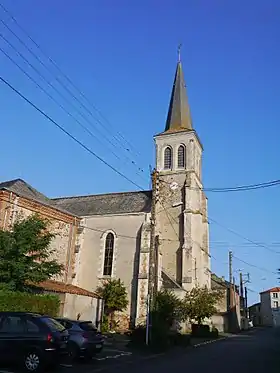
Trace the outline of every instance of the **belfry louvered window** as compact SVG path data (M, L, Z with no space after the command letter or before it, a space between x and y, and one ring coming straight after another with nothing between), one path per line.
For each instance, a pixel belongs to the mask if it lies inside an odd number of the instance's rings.
M186 158L185 149L184 145L180 145L178 149L178 159L177 157L178 164L178 168L185 168L186 164Z
M104 276L111 276L112 274L113 261L114 247L114 236L112 233L108 233L106 237L105 244L104 262L103 273Z
M164 152L164 169L171 169L172 165L172 149L169 147L167 147Z

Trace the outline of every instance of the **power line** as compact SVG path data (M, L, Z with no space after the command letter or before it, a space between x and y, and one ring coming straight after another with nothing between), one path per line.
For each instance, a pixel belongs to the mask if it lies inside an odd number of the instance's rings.
M228 188L222 187L218 188L208 187L202 188L204 187L192 187L188 186L187 188L191 190L199 190L205 192L214 192L218 193L229 192L246 191L266 188L280 185L280 179L276 179L278 180L274 180L257 184L252 184L233 187L226 187ZM160 179L160 181L169 185L170 185L170 182L168 182L162 179ZM180 186L182 187L185 185L183 184Z
M46 54L40 46L29 34L19 23L9 10L8 11L0 2L0 5L4 11L5 11L18 27L38 49L57 70L72 86L79 94L80 96L84 98L91 107L111 126L110 122L106 119L102 113L91 103L85 95L73 82L62 70L55 61ZM56 81L58 81L61 86L88 112L99 124L111 134L111 132L107 128L92 112L80 99L74 94L71 91L57 76L50 71L48 67L26 44L2 19L1 21L3 24L19 41L39 62L48 72L54 76ZM123 147L125 151L130 152L129 148L123 146L122 142L113 134L114 139ZM133 147L124 137L124 136L117 131L117 133L132 149ZM132 162L133 165L137 166L134 160ZM143 172L143 169L139 168L137 169Z
M84 114L72 104L73 103L59 91L52 83L48 81L42 73L31 63L28 60L22 53L18 51L16 47L0 33L0 37L24 60L30 68L34 70L57 94L71 106L72 106L77 113L88 123L92 126L92 124ZM30 80L41 90L69 115L85 130L92 136L101 142L99 138L95 135L85 126L68 111L56 100L41 86L37 83L35 79L30 76L16 61L1 48L2 53L25 74L28 78ZM114 152L108 148L117 159L121 160L119 156ZM116 146L106 137L105 138L112 146ZM103 134L97 129L97 130L103 137Z
M265 245L263 245L248 238L244 236L230 228L229 228L218 222L215 219L211 218L208 215L208 219L219 226L225 229L231 233L237 236L250 243L255 245L256 246L263 248L271 252L278 254L280 254L280 252L272 249L269 247Z
M17 62L0 47L0 51L19 69L23 72L26 77L30 80L47 96L57 105L69 116L94 138L98 141L100 142L100 139L91 131L79 120L70 112L62 105L50 94L39 84L37 83L35 79L26 72ZM110 150L115 157L120 160L119 156L110 149ZM1 33L0 37L2 37Z
M234 255L233 254L233 258L253 268L269 273L278 275L278 273L270 270L266 268L258 266L250 262L244 260ZM179 237L173 224L170 218L171 218L169 213L164 209L165 213L166 213L173 230L177 237L177 240L168 239L162 238L160 238L160 241L177 242L178 242L179 238ZM80 225L81 228L89 230L96 232L102 233L106 232L107 228L105 229L100 229L91 227L84 225ZM117 237L121 237L123 238L137 240L138 238L137 236L133 236L120 234L117 234ZM213 255L209 253L208 252L208 256L218 262L224 265L228 265L228 262L223 262L219 260ZM12 201L7 201L9 204L19 206L18 204ZM194 243L199 244L198 242L189 237L193 244ZM50 206L48 207L56 209L58 208L54 205L55 206ZM201 268L196 268L199 269L203 269L208 268L205 266ZM190 253L190 255L193 261L195 259ZM213 274L215 272L209 271ZM162 202L159 203L162 205ZM40 201L37 202L40 203Z
M116 173L132 184L138 188L142 190L144 190L144 189L125 175L94 152L74 136L70 133L62 126L43 111L15 88L7 81L2 77L0 75L0 80L8 87L13 91L26 102L42 115L51 122L59 129L78 144L85 150L96 158L101 162L111 169Z
M205 191L216 192L227 192L244 191L260 189L268 188L269 187L276 186L280 184L280 179L276 179L278 180L274 180L257 184L242 185L242 186L218 188L206 188L202 189Z
M278 254L280 254L280 252L273 249L265 245L263 245L248 238L242 235L230 228L229 228L218 222L216 220L201 212L200 212L202 216L204 216L207 220L212 222L225 229L231 233L254 245L265 249L271 252ZM160 181L162 181L161 179ZM168 184L170 184L169 182ZM189 187L188 188L189 190Z
M239 261L253 268L259 269L259 270L267 272L273 274L277 275L279 273L270 270L266 268L258 266L239 258L234 255L233 256L234 258Z
M1 8L5 11L18 27L48 60L57 70L87 102L109 125L110 123L108 120L88 99L85 95L73 82L62 70L58 65L42 48L30 35L20 24L15 17L4 5L0 3ZM265 188L275 186L280 184L280 179L278 179L262 183L245 185L233 187L213 188L196 188L209 192L226 192L245 191ZM101 121L93 115L92 111L79 100L59 78L56 75L55 78L63 87L88 113L102 126L107 129ZM49 73L50 71L46 65L26 44L2 19L1 22L27 49L47 70ZM126 140L121 133L117 132L120 137L133 149L134 147L131 143ZM135 161L129 159L132 164L136 165ZM123 148L127 151L129 151L129 149L123 147L123 144L120 143ZM113 135L114 138L119 142L121 141ZM139 171L143 172L143 169L138 168ZM113 144L107 139L114 147L115 145ZM138 155L139 153L137 150L136 152ZM190 189L196 189L195 187Z

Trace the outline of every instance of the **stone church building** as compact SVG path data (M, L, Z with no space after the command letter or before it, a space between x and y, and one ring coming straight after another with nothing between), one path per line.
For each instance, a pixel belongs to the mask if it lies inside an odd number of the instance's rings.
M148 285L150 239L151 235L151 207L154 200L155 211L154 228L158 253L158 285L171 289L183 298L185 291L197 286L210 286L211 281L207 211L207 200L202 188L202 176L201 167L203 146L193 126L188 102L181 61L177 65L166 124L162 132L155 136L156 166L157 176L156 193L152 196L152 190L49 199L21 180L16 180L0 183L0 228L8 229L12 225L19 213L24 212L25 216L35 212L51 217L54 223L55 231L59 233L53 244L56 249L57 257L65 266L65 272L59 281L93 293L102 280L114 277L123 280L129 295L129 306L122 322L138 323L145 320ZM87 311L89 306L80 301L72 304L76 313L81 313L81 318L88 317ZM68 307L67 316L72 315Z

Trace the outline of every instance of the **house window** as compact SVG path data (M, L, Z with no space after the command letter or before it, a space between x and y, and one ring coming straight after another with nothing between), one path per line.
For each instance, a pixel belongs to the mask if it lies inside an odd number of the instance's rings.
M278 298L278 293L273 293L273 298Z
M104 276L111 276L112 274L113 259L114 245L114 236L112 233L108 233L106 237L105 244L104 262L103 273Z
M274 301L274 308L278 308L278 301Z
M185 164L186 162L185 157L186 159L185 154L185 146L181 145L180 145L178 149L178 160L177 158L178 164L178 168L185 168Z
M172 149L169 147L167 147L164 152L164 169L171 169L172 163Z

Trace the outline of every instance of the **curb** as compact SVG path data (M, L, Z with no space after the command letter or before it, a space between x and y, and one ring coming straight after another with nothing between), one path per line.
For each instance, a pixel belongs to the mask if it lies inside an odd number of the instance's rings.
M192 346L190 347L196 348L209 344L210 344L224 340L228 339L230 337L223 337L213 340L211 340L199 343Z

